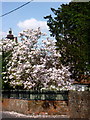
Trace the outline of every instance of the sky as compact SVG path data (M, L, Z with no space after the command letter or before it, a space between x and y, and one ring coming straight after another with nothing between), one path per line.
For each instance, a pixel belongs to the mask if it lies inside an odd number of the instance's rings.
M57 8L61 6L60 5L64 3L65 3L66 5L67 1L61 2L63 1L57 2L36 2L32 1L32 2L21 8L16 11L13 12L7 15L2 17L2 21L1 26L2 24L2 29L0 29L0 34L3 34L3 36L7 36L6 35L8 32L9 28L11 28L13 32L14 35L17 36L18 36L19 32L21 32L21 31L29 28L30 29L35 29L39 27L41 27L41 31L44 32L48 33L49 34L48 30L49 30L48 26L47 25L47 21L44 17L51 14L52 15L54 15L51 10L50 8L52 8L59 9ZM8 2L4 1L3 3L2 1L2 7L0 7L1 11L0 16L18 7L22 5L27 2ZM1 21L1 17L0 19Z

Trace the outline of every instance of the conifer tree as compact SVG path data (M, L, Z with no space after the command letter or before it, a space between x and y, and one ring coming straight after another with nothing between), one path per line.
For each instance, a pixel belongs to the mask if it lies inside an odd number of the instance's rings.
M52 15L50 15L43 18L48 19L47 22L48 27L49 25L49 29L51 33L52 34L50 35L55 37L57 41L56 42L57 48L60 52L61 56L62 54L61 60L63 65L69 65L70 67L70 71L72 72L72 76L70 76L76 80L79 80L86 79L86 77L89 78L90 74L90 37L89 33L90 29L90 2L71 2L68 4L63 4L56 10L53 8L51 8L52 11L55 15L53 18Z

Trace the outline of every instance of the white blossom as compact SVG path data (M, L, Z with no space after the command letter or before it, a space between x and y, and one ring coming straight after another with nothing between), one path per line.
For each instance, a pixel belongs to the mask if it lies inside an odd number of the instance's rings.
M38 46L38 40L41 36L45 34L41 33L40 29L34 30L33 29L31 30L28 29L20 33L21 41L16 44L14 41L8 40L3 40L3 51L8 51L12 50L12 56L7 65L7 69L10 81L10 85L14 87L14 88L18 85L23 85L24 87L24 89L57 89L70 89L71 87L72 80L70 78L71 73L69 72L69 68L68 66L64 66L60 63L60 59L61 55L58 51L56 51L55 41L49 38L46 38L46 40L43 40L41 46Z

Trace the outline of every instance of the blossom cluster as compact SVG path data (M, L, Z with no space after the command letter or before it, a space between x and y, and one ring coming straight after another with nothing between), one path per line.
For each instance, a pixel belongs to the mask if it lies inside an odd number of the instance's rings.
M30 29L23 31L19 34L21 39L21 41L16 44L13 40L12 42L9 40L4 40L4 43L7 43L5 44L3 44L3 50L5 51L12 50L12 56L7 65L7 75L9 75L5 78L8 79L4 82L9 82L9 84L15 88L18 86L22 86L24 90L25 89L32 89L36 90L47 89L70 89L71 87L72 81L70 78L71 73L69 71L69 67L67 66L63 66L60 62L60 57L61 57L60 53L56 50L55 41L47 37L46 36L46 40L42 40L42 43L39 47L38 42L39 38L45 34L41 33L40 28L39 28L36 30Z

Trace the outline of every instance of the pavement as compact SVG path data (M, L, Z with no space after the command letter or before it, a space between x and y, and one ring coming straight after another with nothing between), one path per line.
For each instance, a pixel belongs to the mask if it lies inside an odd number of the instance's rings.
M15 112L11 111L13 112L5 111L3 111L2 114L2 119L0 120L20 120L18 119L23 120L67 120L65 119L70 118L66 115L26 115Z

